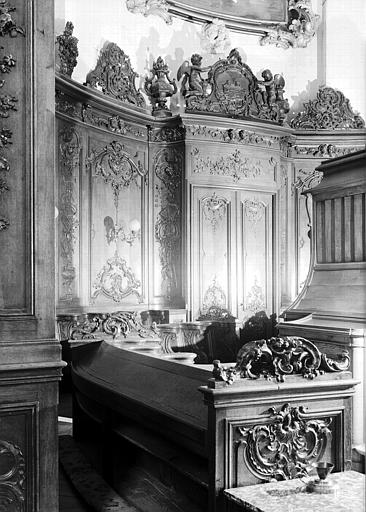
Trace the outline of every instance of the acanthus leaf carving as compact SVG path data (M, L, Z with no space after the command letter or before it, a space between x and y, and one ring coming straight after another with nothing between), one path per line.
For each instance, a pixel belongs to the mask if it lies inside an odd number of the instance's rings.
M101 88L103 93L120 101L144 108L147 106L141 93L135 88L135 79L139 76L132 68L129 57L114 43L108 43L101 51L95 69L88 73L85 84L93 88Z
M140 304L143 300L140 289L141 289L141 283L136 277L132 269L128 266L126 261L116 252L114 256L106 261L106 263L97 275L93 285L92 300L96 299L101 294L115 302L119 302L130 295L135 295Z
M280 409L272 407L268 410L269 417L267 422L261 424L237 426L236 431L237 437L236 441L237 451L242 450L242 455L246 466L255 477L263 481L278 480L285 480L307 476L312 463L321 459L331 438L330 426L333 418L312 418L304 406L293 406L286 402Z
M296 48L304 48L308 46L315 34L320 22L320 16L314 13L311 4L311 0L288 0L288 22L286 27L279 25L275 25L266 29L266 34L260 40L261 45L273 44L277 47L287 49L291 47Z
M365 123L361 116L352 110L349 99L345 98L344 94L340 91L328 86L324 86L319 89L315 100L311 100L304 104L304 110L296 115L290 122L291 127L297 129L311 130L356 129L365 127Z
M0 440L0 465L1 469L0 478L0 510L19 512L23 512L24 509L26 489L25 484L25 458L20 448L15 444L9 441Z
M56 37L56 44L57 48L56 55L56 71L71 78L73 71L77 64L77 58L79 54L77 45L79 40L73 35L74 26L72 22L68 21L65 26L64 33Z

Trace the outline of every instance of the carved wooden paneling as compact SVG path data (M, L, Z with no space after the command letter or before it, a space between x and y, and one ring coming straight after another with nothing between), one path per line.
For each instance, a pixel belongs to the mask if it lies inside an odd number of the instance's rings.
M338 471L345 469L343 438L337 436L342 428L343 416L342 412L329 409L322 411L296 404L287 403L261 409L258 414L245 420L226 420L226 429L227 470L225 486L230 487L236 487L270 481L271 479L284 480L306 476L308 471L312 471L311 463L320 460L328 460L333 462Z
M155 146L151 165L153 185L153 223L152 227L153 249L153 276L152 297L153 301L159 300L164 302L173 304L180 300L182 295L182 245L183 235L182 224L183 220L182 203L182 184L184 173L184 154L182 145L178 144L170 147ZM169 135L175 137L174 132Z
M246 317L264 310L272 314L275 306L272 294L273 264L274 256L272 242L272 196L268 194L261 194L250 192L239 192L240 208L239 217L240 221L239 250L240 258L238 278L239 282L239 300Z

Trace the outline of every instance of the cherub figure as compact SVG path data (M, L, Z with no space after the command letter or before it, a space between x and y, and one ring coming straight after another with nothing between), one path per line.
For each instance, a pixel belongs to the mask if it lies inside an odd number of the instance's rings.
M195 96L203 96L206 91L206 81L201 77L201 73L211 70L211 66L201 67L202 56L198 54L193 54L191 57L191 66L188 61L184 61L179 68L177 73L177 77L178 81L184 76L181 86L181 92L184 97Z
M276 97L275 82L272 74L270 70L266 68L262 73L263 80L258 80L259 84L264 86L265 87L265 91L263 91L263 101L269 106L273 105L275 103Z

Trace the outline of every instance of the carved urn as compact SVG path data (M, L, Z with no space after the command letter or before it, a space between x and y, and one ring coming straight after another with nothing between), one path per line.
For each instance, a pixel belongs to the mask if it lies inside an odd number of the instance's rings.
M157 117L168 117L172 115L167 105L167 99L177 92L177 88L175 80L170 79L169 74L170 72L168 66L164 63L163 59L159 56L156 62L153 63L153 69L151 70L152 76L151 78L146 78L144 87L152 105L152 114Z

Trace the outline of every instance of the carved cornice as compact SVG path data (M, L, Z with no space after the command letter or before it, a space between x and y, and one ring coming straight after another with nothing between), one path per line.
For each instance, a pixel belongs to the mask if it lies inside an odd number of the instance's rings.
M78 39L72 35L73 33L74 26L72 22L68 21L65 26L64 33L56 37L56 71L64 75L71 77L73 71L77 64L77 58L79 54L77 45L78 43Z
M93 313L76 315L76 317L68 315L58 315L57 321L59 332L60 340L75 340L96 339L101 338L103 334L107 334L115 339L121 337L125 338L133 336L143 339L149 339L153 338L159 341L159 336L153 328L147 328L143 326L137 312L120 311L109 313Z
M284 97L284 78L278 74L273 76L270 70L266 69L262 73L263 80L258 80L247 64L243 63L240 55L237 49L232 49L227 59L221 59L208 68L201 68L202 57L194 53L191 58L191 64L187 61L183 62L178 71L178 79L183 77L182 86L182 92L186 100L186 111L193 113L203 113L218 114L238 118L249 118L269 121L282 124L289 109L288 102ZM208 79L201 78L201 73L208 70Z
M25 477L25 458L20 448L12 442L0 440L0 466L1 470L0 475L0 510L9 511L11 510L23 512L24 506L26 496Z
M350 364L350 359L348 351L344 351L338 356L337 360L330 358L325 354L321 353L315 344L304 338L296 337L273 337L266 341L265 339L245 343L238 353L237 360L234 373L233 367L229 368L222 367L220 371L224 375L228 369L232 380L236 378L245 378L256 379L263 377L269 380L274 378L279 382L283 382L286 375L293 375L297 374L301 375L305 378L312 379L325 372L340 372L348 369Z
M297 48L303 48L308 46L315 34L320 22L320 16L313 12L312 7L311 0L288 0L288 23L286 28L280 25L274 25L266 30L267 33L261 38L261 45L273 44L278 47L286 49L290 47Z
M263 174L263 161L250 157L244 156L240 150L236 149L233 153L213 159L209 156L201 156L199 148L193 147L191 152L193 167L193 173L200 174L208 174L218 176L230 176L235 183L242 179L255 179ZM270 166L275 166L276 164L272 158L269 161Z
M88 73L85 84L93 88L100 88L105 95L112 97L120 101L134 105L139 107L146 108L146 103L141 93L136 90L135 84L135 80L139 75L132 69L129 57L114 43L108 43L101 51L95 69Z
M156 15L160 17L168 24L172 24L172 18L168 11L168 5L166 0L126 0L126 6L129 11L133 13L142 14L145 16L152 15Z
M364 149L364 146L337 146L333 144L322 143L322 144L307 146L300 145L296 145L292 146L291 150L298 155L303 155L311 157L322 158L332 158L346 155Z
M270 416L267 422L254 425L236 426L237 439L236 443L238 452L242 448L244 461L250 472L257 478L263 481L292 479L307 476L312 463L322 459L331 437L330 425L332 418L312 418L304 406L294 407L287 403L279 409L272 407L268 410Z
M322 86L317 93L317 98L304 104L304 110L296 115L290 122L291 127L297 129L309 130L356 129L365 127L365 123L361 116L353 112L349 101L342 92L327 86Z
M113 257L107 260L106 263L97 275L93 284L92 296L91 297L93 301L100 295L104 295L105 297L114 301L115 302L119 302L130 295L135 295L137 298L139 303L143 302L143 298L141 294L141 283L136 277L132 269L128 266L126 261L116 253Z
M59 133L59 167L60 171L59 200L58 204L59 212L59 221L61 230L60 237L60 255L63 261L61 270L62 284L62 293L60 299L62 301L70 301L73 297L73 292L72 288L76 275L76 271L73 261L73 257L76 239L76 232L79 226L78 217L78 204L75 195L75 184L79 179L78 173L80 162L80 144L78 134L73 126L65 126Z
M227 129L219 128L214 128L204 125L195 124L186 126L186 131L187 135L196 138L204 139L236 144L251 145L266 147L266 148L273 147L279 147L282 138L274 135L263 135L247 129L237 129L231 128Z

